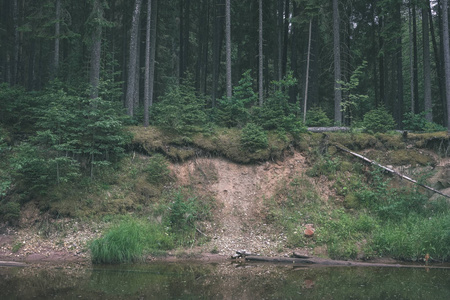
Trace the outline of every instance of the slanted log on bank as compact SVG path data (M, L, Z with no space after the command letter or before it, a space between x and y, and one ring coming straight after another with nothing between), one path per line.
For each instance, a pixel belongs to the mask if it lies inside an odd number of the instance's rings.
M438 194L448 198L450 198L450 195L447 195L435 189L424 184L420 183L413 179L397 172L397 171L382 165L364 156L354 152L338 144L333 144L336 148L348 153L365 161L371 164L379 167L386 171L387 171L413 183L431 191Z

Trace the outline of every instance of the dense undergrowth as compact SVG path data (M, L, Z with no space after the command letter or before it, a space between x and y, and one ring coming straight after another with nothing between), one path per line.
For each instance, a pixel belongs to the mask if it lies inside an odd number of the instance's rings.
M431 202L425 190L409 185L399 188L395 178L391 178L380 169L374 168L367 169L357 162L349 163L338 156L319 155L315 157L314 167L309 170L306 175L284 184L274 198L268 201L267 221L282 228L288 234L290 247L325 247L329 256L336 259L368 259L386 256L409 261L423 260L427 253L433 260L444 261L450 259L450 207L446 199L439 198ZM324 178L333 183L334 193L326 201L316 192L319 188L313 182ZM303 235L304 224L313 223L317 229L313 238L308 238Z

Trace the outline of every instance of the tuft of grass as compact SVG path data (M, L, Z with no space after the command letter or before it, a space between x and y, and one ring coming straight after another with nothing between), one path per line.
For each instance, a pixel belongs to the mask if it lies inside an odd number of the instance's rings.
M438 214L428 218L424 218L419 215L410 215L399 222L391 221L380 228L374 235L373 248L382 256L388 255L398 259L417 261L424 258L427 253L435 260L447 261L450 257L450 214Z
M11 250L13 253L17 253L25 244L21 242L16 242L13 246Z
M165 231L161 225L154 224L131 218L127 218L117 225L113 227L102 237L93 241L90 245L92 263L96 264L107 263L105 264L126 263L141 261L145 258L145 254L153 252L158 253L162 250L172 249L173 245L172 237Z

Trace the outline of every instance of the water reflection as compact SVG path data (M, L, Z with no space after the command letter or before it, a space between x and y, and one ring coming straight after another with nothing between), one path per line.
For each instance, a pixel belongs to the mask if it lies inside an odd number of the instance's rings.
M0 299L428 299L450 299L450 269L351 267L307 267L266 264L246 264L224 263L209 264L193 263L153 263L144 265L132 265L81 267L75 265L57 266L52 265L18 268L0 267Z

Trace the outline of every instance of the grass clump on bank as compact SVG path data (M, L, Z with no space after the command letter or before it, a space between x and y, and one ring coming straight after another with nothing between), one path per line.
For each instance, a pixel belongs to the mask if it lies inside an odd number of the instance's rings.
M106 264L127 263L143 261L147 255L162 255L166 251L179 247L192 246L203 242L204 236L199 236L199 222L207 220L211 215L211 210L215 208L213 199L197 196L193 196L191 191L183 189L178 189L169 192L161 198L161 202L153 206L153 216L144 218L132 217L127 217L117 224L109 229L102 237L95 240L90 245L92 262L96 264Z
M173 240L164 229L162 226L133 218L127 218L112 228L102 237L93 241L90 246L92 262L96 264L107 263L105 264L126 263L136 262L143 260L146 254L163 251L173 248Z

